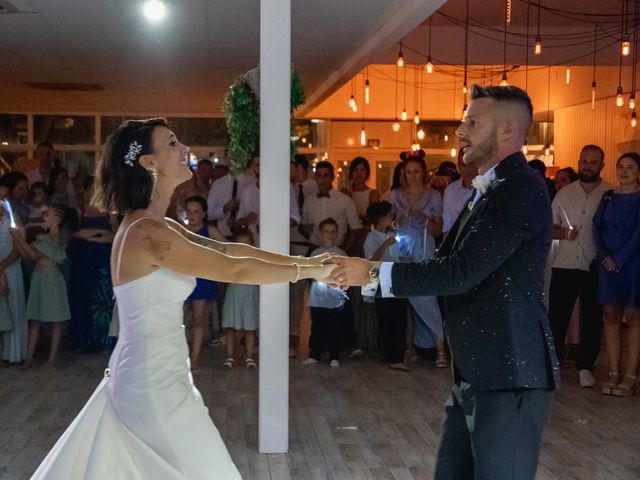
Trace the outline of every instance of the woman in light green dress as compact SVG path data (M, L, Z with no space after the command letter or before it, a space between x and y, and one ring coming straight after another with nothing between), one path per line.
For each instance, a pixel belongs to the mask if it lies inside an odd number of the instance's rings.
M62 328L62 322L69 320L71 315L68 301L67 288L60 266L66 257L64 235L64 230L67 228L73 212L62 204L54 204L47 209L44 216L46 233L38 235L35 242L28 244L19 230L12 230L15 245L22 256L32 259L36 264L35 270L32 276L27 304L27 317L29 321L29 336L27 357L23 368L28 368L32 365L33 355L39 336L41 323L52 323L52 341L48 364L51 365L55 362L60 343Z

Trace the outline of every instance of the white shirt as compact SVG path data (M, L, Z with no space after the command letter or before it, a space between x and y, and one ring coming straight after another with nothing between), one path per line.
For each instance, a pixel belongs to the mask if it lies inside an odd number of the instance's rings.
M309 245L309 240L302 235L299 231L299 226L297 225L290 229L290 241L296 243L291 246L291 254L296 255L305 255L307 252L307 246L301 244ZM304 182L292 184L292 189L294 193L296 206L298 205L298 198L300 187L302 187L302 191L305 201L311 196L316 195L318 192L317 182L313 179L309 177ZM302 214L301 210L299 213Z
M224 206L231 200L233 191L233 178L230 173L213 182L207 199L208 207L208 211L207 215L208 219L217 221L217 227L224 236L231 237L231 232L228 225L228 221L230 214L224 212ZM237 179L237 198L240 198L243 190L248 186L255 183L255 177L242 172Z
M236 218L240 219L253 212L259 217L260 213L260 190L256 182L244 188L241 195L239 197L239 207ZM300 216L293 186L290 186L290 218L299 224L300 221ZM254 236L254 242L256 246L259 246L259 218L254 222L250 223L248 226Z
M558 244L552 266L553 268L572 269L587 271L596 254L596 250L593 238L593 226L592 221L604 192L613 188L610 184L603 180L591 193L587 194L580 181L576 181L561 189L556 195L552 203L553 223L564 228L572 227L578 231L576 239L572 241L561 239Z
M370 233L367 236L364 245L364 250L365 258L372 259L375 253L386 240L395 236L395 232L389 232L385 233L372 229ZM386 248L380 260L384 262L399 262L398 246L396 242Z
M459 179L448 185L444 192L443 201L443 211L442 215L443 221L443 232L448 232L454 225L465 204L473 192L473 188L468 188L464 186L462 179Z
M338 235L337 244L342 245L344 241L344 237L347 231L347 226L351 229L357 229L363 227L357 213L355 204L351 198L342 193L332 189L329 193L329 197L318 198L317 194L310 196L306 199L303 207L302 220L303 225L312 225L312 231L309 241L316 245L320 244L318 226L322 221L328 218L332 218L338 223Z

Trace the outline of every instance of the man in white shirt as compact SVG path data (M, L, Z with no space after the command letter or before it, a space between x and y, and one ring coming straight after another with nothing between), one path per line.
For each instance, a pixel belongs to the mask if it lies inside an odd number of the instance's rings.
M216 225L219 231L229 239L232 235L229 225L229 219L236 220L239 204L239 200L242 193L246 187L255 183L256 179L250 169L235 177L230 173L214 181L209 192L207 201L208 205L208 220Z
M340 192L332 189L332 183L334 179L334 169L331 163L323 161L317 164L315 177L318 187L318 193L307 198L304 203L300 231L311 243L316 246L320 244L318 226L320 222L327 218L334 218L338 224L338 247L343 245L348 231L362 228L361 221L357 213L355 204L351 198Z
M579 180L568 185L558 192L552 203L552 208L554 227L554 239L558 239L559 243L552 265L552 274L549 295L549 314L558 357L563 358L566 334L576 299L580 296L581 306L581 326L579 355L577 361L580 385L584 387L593 387L595 384L592 373L595 368L595 362L600 352L602 309L596 302L597 284L596 251L592 234L592 221L603 194L612 187L599 176L604 166L604 151L596 145L588 145L582 148L578 164L579 170Z
M254 246L260 247L259 234L260 194L260 160L256 157L252 163L251 170L256 181L244 188L240 196L239 203L235 225L245 225L251 230L254 238ZM290 226L298 225L300 221L300 216L293 188L290 188Z
M48 185L50 173L54 166L60 166L60 161L57 159L53 145L47 141L43 141L38 144L35 152L35 156L38 161L38 168L25 172L30 187L37 182L42 182ZM67 192L70 196L75 194L72 180L67 183Z
M458 156L458 168L461 178L448 185L444 192L443 201L443 233L447 233L454 224L468 199L469 199L473 191L472 182L473 178L479 174L476 165L466 165L462 160L464 150L460 149Z

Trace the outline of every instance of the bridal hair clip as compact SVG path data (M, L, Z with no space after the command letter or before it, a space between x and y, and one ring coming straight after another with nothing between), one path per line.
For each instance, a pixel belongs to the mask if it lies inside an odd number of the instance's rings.
M134 141L129 144L128 152L125 156L125 164L131 167L134 167L134 162L138 157L142 150L142 145L137 142L138 141Z

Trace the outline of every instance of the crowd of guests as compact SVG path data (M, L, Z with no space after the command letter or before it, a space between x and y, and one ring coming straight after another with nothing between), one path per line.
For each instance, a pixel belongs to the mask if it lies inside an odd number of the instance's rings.
M0 206L0 357L3 364L32 365L42 323L50 326L49 364L56 361L65 321L72 350L92 353L113 345L114 310L109 265L111 244L119 219L91 207L91 179L74 184L56 158L53 146L45 141L36 150L39 168L29 172L11 172L0 178L0 199L7 199L19 228L11 228L8 208ZM577 174L572 168L559 169L549 180L544 163L536 159L529 163L546 184L552 201L554 242L549 256L548 305L558 355L563 360L573 337L578 337L577 367L581 386L595 387L593 373L604 333L609 372L601 392L619 396L631 396L640 389L637 377L640 351L640 155L632 152L621 155L616 162L617 187L601 179L605 153L597 145L586 145L580 155ZM435 172L428 170L424 152L403 152L394 172L391 190L382 195L368 185L372 167L363 156L351 160L347 187L336 191L334 166L323 160L312 168L306 155L295 155L290 169L290 248L293 255L340 254L394 262L419 262L432 257L444 235L451 230L473 191L472 181L478 170L463 163L461 151L457 163L443 162ZM317 282L299 282L290 288L290 356L295 358L300 342L300 324L308 307L312 321L308 355L303 365L318 364L327 353L330 367L338 367L344 358L357 358L364 348L381 350L383 360L391 369L408 370L417 356L432 358L436 367L448 367L441 308L437 297L390 299L363 297L358 287L345 292ZM175 190L167 215L185 225L192 233L222 241L234 241L260 246L260 159L255 157L246 171L234 176L226 167L202 158L195 167L193 177ZM259 288L255 286L227 285L201 279L186 303L191 345L191 367L197 372L204 343L226 346L224 366L231 369L242 350L245 368L257 368Z

